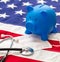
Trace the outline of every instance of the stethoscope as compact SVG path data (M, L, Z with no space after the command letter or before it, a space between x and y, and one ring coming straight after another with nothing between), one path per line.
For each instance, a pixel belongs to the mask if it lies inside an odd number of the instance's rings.
M20 55L21 54L25 56L28 56L33 55L34 51L34 49L29 47L17 48L12 48L13 44L13 42L17 42L17 40L15 40L12 36L8 35L2 35L5 36L9 36L9 37L2 40L0 42L1 43L7 40L12 40L12 42L10 46L10 48L0 48L0 51L7 51L6 55L2 57L2 60L1 58L0 62L4 62L9 53L9 51L20 51Z

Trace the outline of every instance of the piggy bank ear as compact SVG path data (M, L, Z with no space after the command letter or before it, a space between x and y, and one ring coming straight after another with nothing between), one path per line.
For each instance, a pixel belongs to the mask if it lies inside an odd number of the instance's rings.
M29 12L33 10L33 7L29 6L27 6L28 13Z

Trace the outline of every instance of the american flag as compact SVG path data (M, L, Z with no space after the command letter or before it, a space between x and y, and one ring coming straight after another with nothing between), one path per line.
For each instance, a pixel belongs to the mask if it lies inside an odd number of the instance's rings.
M19 36L17 37L24 35L22 38L24 38L23 41L27 40L25 39L26 37L24 31L25 33L25 25L27 10L27 6L31 6L34 7L35 5L42 4L46 4L50 6L54 11L55 9L56 15L56 22L57 20L56 27L58 32L60 32L60 0L0 0L0 39L5 39L3 38L5 37L2 38L2 34L6 35L13 35L11 36L15 37ZM60 52L59 54L60 50L60 42L59 44L60 39L59 36L60 38L60 33L56 33L58 34L52 34L50 37L50 38L49 42L45 45L49 44L47 49L43 48L45 49L43 50L38 51L38 54L37 52L32 56L28 58L30 59L26 59L29 57L25 57L21 56L22 57L18 56L20 57L15 56L17 57L13 56L9 56L9 60L8 58L7 62L11 62L11 61L15 62L19 61L17 62L21 61L22 62L30 62L28 61L33 62L38 62L42 61L47 62L60 62L60 57L59 59L60 55ZM0 46L4 47L3 46L5 45L1 44L3 45L0 44ZM19 38L21 42L22 39ZM52 47L51 49L51 45L53 45ZM17 61L15 59L16 57ZM28 37L27 39L29 40ZM22 46L21 43L20 45ZM7 37L9 36L5 36ZM23 43L24 45L24 42Z
M23 26L25 26L26 17L27 9L26 10L27 6L32 5L30 6L34 6L38 4L46 4L50 6L51 8L55 10L56 14L57 23L56 24L57 31L60 32L60 0L0 0L0 22L11 24Z

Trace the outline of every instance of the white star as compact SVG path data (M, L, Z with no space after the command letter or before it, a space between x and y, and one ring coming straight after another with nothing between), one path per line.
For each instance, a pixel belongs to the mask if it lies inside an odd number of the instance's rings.
M56 23L55 27L57 28L58 25L60 25L59 23Z
M23 18L23 22L27 21L26 20L26 18Z
M1 0L0 2L2 2L6 3L10 1L11 0Z
M0 8L1 11L3 9L1 8Z
M51 0L57 2L59 1L57 0Z
M42 0L37 0L37 3L41 3L42 4L46 3L46 1Z
M17 8L17 6L13 4L9 4L8 6L7 4L7 8L12 8L13 10L16 6Z
M22 0L18 0L20 1Z
M23 2L23 6L27 6L32 5L30 2Z
M0 14L0 17L7 18L5 17L9 17L9 14L8 16L5 12L4 14Z
M60 12L56 12L56 16L60 16Z
M57 8L52 5L49 6L53 9L55 9Z
M21 15L25 14L25 11L24 13L21 9L20 11L16 11L15 14L20 14Z

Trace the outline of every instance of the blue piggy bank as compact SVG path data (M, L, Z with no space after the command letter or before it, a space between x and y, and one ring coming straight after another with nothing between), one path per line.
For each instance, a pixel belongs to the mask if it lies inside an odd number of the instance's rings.
M26 16L26 29L25 33L28 34L35 34L40 36L43 41L49 40L48 39L48 35L51 33L56 33L56 27L55 29L56 21L56 15L54 10L47 5L38 5L33 7L29 6L27 8L28 12Z

